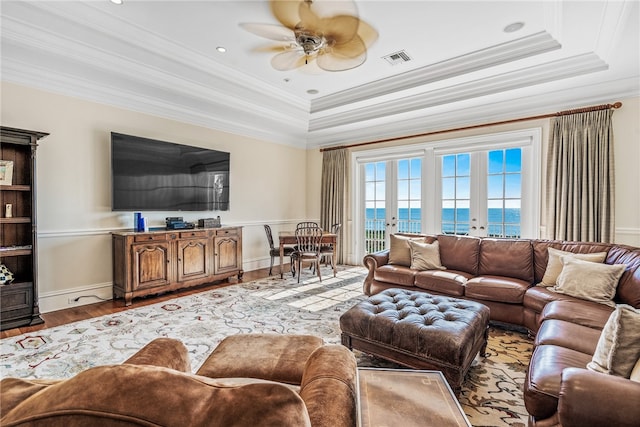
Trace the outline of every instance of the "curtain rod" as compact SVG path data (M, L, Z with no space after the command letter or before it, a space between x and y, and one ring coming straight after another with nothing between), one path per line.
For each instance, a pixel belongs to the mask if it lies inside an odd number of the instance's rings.
M392 138L371 141L331 147L321 148L320 152L357 147L393 141L397 141L452 132L493 126L520 122L554 117L573 114L609 109L618 109L623 106L621 102L616 102L613 104L606 104L563 111L547 114L507 120L481 124L443 130Z

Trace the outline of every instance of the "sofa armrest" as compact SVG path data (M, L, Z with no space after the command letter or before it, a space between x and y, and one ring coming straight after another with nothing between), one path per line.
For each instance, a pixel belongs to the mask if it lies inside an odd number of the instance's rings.
M368 274L364 281L363 287L363 291L365 295L371 295L371 287L374 277L374 273L377 268L388 263L389 259L389 250L385 248L385 250L373 253L367 254L363 259L363 263L368 269Z
M305 402L312 427L351 427L356 425L357 411L357 363L355 357L351 351L342 345L335 345L329 344L316 349L309 357L306 363L300 387L300 395Z
M562 427L607 425L619 427L630 426L636 426L640 417L640 383L616 376L604 374L578 368L567 368L563 370L558 409L560 420Z
M187 373L191 373L191 366L188 351L182 342L178 340L169 338L157 338L146 345L123 363L137 365L148 365L164 367Z

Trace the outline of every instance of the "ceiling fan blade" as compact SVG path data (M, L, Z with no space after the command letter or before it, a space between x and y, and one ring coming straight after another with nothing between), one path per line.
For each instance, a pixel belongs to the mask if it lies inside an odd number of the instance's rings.
M320 25L317 30L323 34L329 45L346 43L353 39L357 34L360 21L357 17L344 15L321 19L320 21Z
M278 54L273 57L271 61L272 66L277 70L282 71L286 71L294 69L305 65L307 59L311 61L311 58L307 58L302 50L290 50Z
M273 24L249 23L240 23L239 26L248 31L256 35L272 40L287 42L291 42L295 41L295 35L292 30L282 26Z
M378 38L378 32L371 25L364 21L360 20L357 33L364 43L368 49Z
M341 44L337 44L327 49L327 53L331 53L340 57L349 58L354 58L358 57L364 53L366 53L366 46L360 37L356 35L356 37L349 41L345 43Z
M321 18L326 18L341 15L358 16L358 10L356 4L353 0L313 0L310 6L315 15Z
M322 53L317 56L317 64L319 68L328 71L342 71L358 67L364 63L366 59L366 50L359 55L351 57L341 55L332 50L331 52Z
M290 29L293 30L300 21L299 8L300 10L300 4L305 2L301 0L294 1L280 0L270 0L270 7L273 15L281 24Z
M305 1L301 1L299 7L298 14L300 18L300 22L297 24L297 28L312 32L317 33L321 32L322 23L322 19L315 13L312 6L315 3L310 3Z
M270 44L268 45L264 45L255 47L250 50L251 52L256 53L280 53L286 51L290 49L289 45L278 45Z

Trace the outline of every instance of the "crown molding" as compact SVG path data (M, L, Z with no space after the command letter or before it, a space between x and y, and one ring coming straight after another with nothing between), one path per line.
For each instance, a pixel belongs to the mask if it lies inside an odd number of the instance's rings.
M405 138L431 132L515 119L522 117L542 115L557 111L567 110L596 104L607 103L640 96L640 83L637 78L627 78L600 84L587 85L560 90L540 92L532 95L528 93L514 99L499 101L486 101L479 105L465 107L454 107L447 111L434 111L426 112L410 117L399 116L394 120L364 127L332 129L322 132L311 133L308 138L308 148L324 148L333 146L397 138ZM517 111L517 118L513 115ZM576 93L581 95L576 98Z
M561 44L547 33L543 31L525 37L465 54L454 58L375 81L316 99L311 102L311 114L316 113L356 102L363 101L396 92L416 88L431 83L451 78L498 65L556 50L561 48Z
M493 94L586 74L607 69L607 64L592 52L521 69L515 71L476 80L404 97L367 106L318 118L311 118L309 128L310 132L350 124L367 120L395 115Z

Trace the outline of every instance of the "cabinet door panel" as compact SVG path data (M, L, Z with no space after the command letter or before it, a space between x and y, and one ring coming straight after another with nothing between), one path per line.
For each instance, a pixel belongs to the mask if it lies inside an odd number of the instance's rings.
M171 258L170 247L166 241L162 243L158 243L142 245L133 245L133 289L160 286L169 284L171 280L171 272L169 268L169 263Z
M208 239L190 239L178 242L178 281L182 281L190 279L205 277L210 274L210 269L208 261Z
M215 274L219 274L228 271L232 271L240 269L241 256L239 254L239 242L237 236L232 236L228 237L215 237L215 260L216 264L215 269Z

